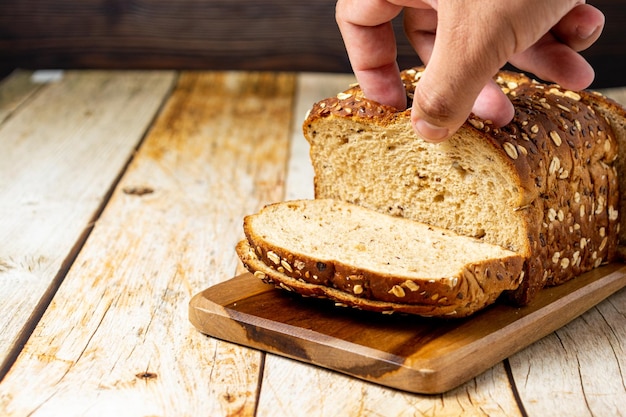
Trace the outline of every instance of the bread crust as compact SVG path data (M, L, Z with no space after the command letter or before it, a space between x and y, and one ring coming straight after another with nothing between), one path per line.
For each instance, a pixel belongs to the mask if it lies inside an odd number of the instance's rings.
M622 134L611 120L599 115L599 109L617 113L617 119L624 118L623 108L620 116L615 104L595 94L569 91L558 86L538 83L522 74L501 71L495 79L515 106L515 119L501 129L472 115L449 142L449 146L456 147L459 137L472 138L480 143L499 164L510 167L513 174L509 180L519 188L518 207L510 208L524 226L522 242L514 249L527 258L525 277L520 287L509 294L511 300L520 305L528 304L542 287L562 283L582 273L614 259L618 240L620 203L618 178L615 161L618 156L617 138ZM333 184L333 167L318 157L317 150L321 145L316 138L319 129L324 129L336 120L354 125L354 130L397 131L410 132L410 110L401 111L366 99L357 85L335 96L315 103L303 124L304 135L311 144L311 157L315 172L315 198L345 199L354 203L368 205L368 195L365 191L356 199L343 195L340 182L330 191L320 186L321 181ZM402 78L410 101L416 84L421 76L421 67L402 71ZM427 222L417 214L411 219ZM363 184L367 187L384 186L379 184ZM404 206L411 206L411 201L403 201ZM387 208L370 206L381 211ZM421 140L415 136L415 144ZM327 170L320 169L324 163Z
M469 265L461 271L459 275L439 282L418 281L401 277L388 276L335 262L324 262L325 266L319 269L319 260L302 258L296 260L288 250L270 246L263 247L263 241L241 240L236 247L236 251L244 266L256 276L266 282L284 290L295 292L303 296L332 299L338 306L349 307L388 314L403 313L431 317L459 318L468 316L495 302L503 287L516 286L515 281L521 271L523 259L517 256ZM295 265L299 260L304 265L300 268L285 265ZM354 291L360 285L364 291Z

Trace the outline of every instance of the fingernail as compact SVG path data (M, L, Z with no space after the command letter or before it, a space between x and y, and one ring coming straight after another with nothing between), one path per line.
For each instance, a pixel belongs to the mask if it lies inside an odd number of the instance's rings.
M438 127L424 120L420 119L415 122L414 127L418 134L421 138L428 142L440 142L444 140L448 137L449 132L447 128Z
M588 39L594 35L597 31L601 29L599 26L592 27L590 26L580 26L576 27L576 32L579 38L584 40Z

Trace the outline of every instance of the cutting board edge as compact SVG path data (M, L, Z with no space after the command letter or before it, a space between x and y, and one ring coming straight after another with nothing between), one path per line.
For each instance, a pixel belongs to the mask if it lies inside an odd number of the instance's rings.
M497 337L494 332L481 339L483 342L494 339L507 341L504 345L498 345L497 353L491 353L492 358L491 366L485 368L485 370L566 325L613 294L626 286L626 264L622 264L619 268L611 272L602 278L593 281L553 301L548 305L531 305L519 308L521 317L515 321L507 324L500 329L501 334ZM434 369L441 369L453 363L457 363L472 356L476 351L477 342L467 343L462 347L453 349L451 354L445 352L438 356L430 356L425 359L420 357L421 350L406 358L409 367L413 368ZM559 314L560 309L570 305L575 305L568 315ZM534 323L539 321L546 324L532 331ZM462 327L450 333L463 332ZM472 377L481 373L473 373ZM496 309L493 314L498 314ZM576 304L580 300L585 301ZM519 344L520 339L524 342Z
M432 369L407 367L403 358L382 351L361 346L345 341L339 346L335 343L322 343L316 337L302 338L305 333L317 333L311 330L293 332L285 331L286 327L297 328L289 325L277 326L273 321L244 313L236 312L231 316L228 312L233 310L215 305L210 307L211 301L203 297L203 293L196 294L190 313L190 321L198 331L208 336L224 341L274 354L347 375L369 382L396 389L419 394L438 394L453 388L458 384L442 384L437 381L440 373ZM300 344L303 340L308 343L313 343L323 348L314 356L304 353L308 350L302 348L280 349L274 344L267 344L249 337L250 332L260 325L275 337L293 341L292 347ZM315 360L319 355L327 358L346 352L347 345L355 346L364 362L361 366L343 367L337 364L330 364L326 361ZM380 363L388 363L389 371L383 372L378 377L359 372L358 369L366 369L366 361L370 361L372 366L380 367ZM219 322L209 328L203 324L209 321L208 315ZM363 350L369 351L371 355L362 355ZM443 390L431 388L443 386Z
M490 360L479 365L471 366L451 376L443 371L449 364L469 358L476 353L476 344L469 344L451 354L440 355L421 360L416 353L402 358L381 350L361 346L348 341L342 341L337 347L336 338L329 337L328 343L322 343L319 337L313 337L317 332L245 313L240 312L210 300L207 295L214 286L208 288L194 296L190 302L190 321L200 331L212 337L256 349L276 354L392 388L419 394L440 394L455 388L472 378L481 374L503 360L565 325L609 296L626 286L626 265L622 264L604 277L595 280L552 302L552 308L545 312L545 306L536 307L534 311L523 313L523 317L503 328L507 335L507 346L500 348L497 353L491 353ZM324 346L323 353L328 349L341 353L346 351L346 346L360 346L355 351L368 360L391 363L390 370L377 376L368 375L312 358L301 350L296 349L291 352L270 343L262 343L249 337L250 331L260 327L269 331L275 336L291 341L293 347L303 340L308 343ZM575 313L562 320L550 321L537 331L525 333L521 336L514 337L521 323L524 329L532 329L532 323L557 313L561 304L566 305L582 298L586 303L581 304ZM207 314L220 318L224 325L222 329L209 329L205 326ZM256 291L278 291L271 286L263 284ZM244 273L218 285L228 285L229 281L248 275L255 280L250 274ZM591 289L594 298L588 297L584 293ZM515 346L520 338L525 342ZM369 349L371 355L361 355ZM490 338L496 338L492 332Z

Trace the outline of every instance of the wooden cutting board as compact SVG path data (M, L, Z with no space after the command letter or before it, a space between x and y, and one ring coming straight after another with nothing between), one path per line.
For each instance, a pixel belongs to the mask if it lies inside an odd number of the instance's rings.
M386 386L417 393L434 394L452 389L483 372L509 356L556 330L626 285L626 265L616 263L597 269L557 287L544 289L528 307L516 308L502 304L496 304L468 318L452 320L430 319L411 316L385 315L337 307L327 300L305 298L277 289L246 273L209 288L194 296L190 302L189 317L192 324L200 331L210 336L306 362Z

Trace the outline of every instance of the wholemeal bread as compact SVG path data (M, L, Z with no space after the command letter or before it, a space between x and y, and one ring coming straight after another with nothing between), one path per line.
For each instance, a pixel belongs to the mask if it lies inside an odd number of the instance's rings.
M244 218L244 231L247 239L237 245L237 252L246 267L260 277L281 287L305 295L331 298L340 304L373 311L410 313L426 316L466 316L494 302L501 292L518 288L524 260L519 254L475 238L456 235L452 232L407 219L383 214L358 206L333 200L318 199L282 202L267 206L257 213Z
M303 124L304 135L310 144L310 154L315 174L315 198L345 201L383 213L403 217L480 239L518 253L525 259L522 283L515 289L507 290L509 298L519 305L527 304L542 287L562 283L584 272L614 259L618 242L620 201L617 170L618 142L624 142L626 114L620 106L594 93L568 91L557 86L539 83L521 74L501 72L496 80L515 106L515 120L501 128L496 128L489 122L472 116L450 140L440 144L427 143L415 136L410 123L410 110L400 111L364 98L358 85L315 104ZM401 73L409 101L421 74L421 69L410 69Z

